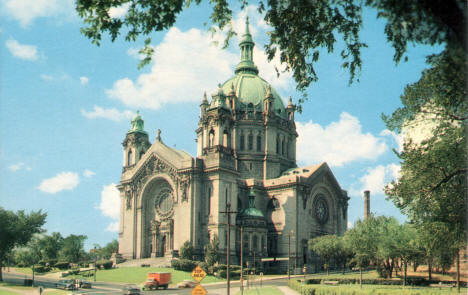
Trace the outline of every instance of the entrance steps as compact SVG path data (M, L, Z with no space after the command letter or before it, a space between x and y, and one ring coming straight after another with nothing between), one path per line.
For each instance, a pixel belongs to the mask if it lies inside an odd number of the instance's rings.
M148 265L151 267L170 267L171 263L169 262L173 259L170 257L157 257L153 258L149 258L137 259L128 260L122 263L117 264L116 267L140 267L143 265Z

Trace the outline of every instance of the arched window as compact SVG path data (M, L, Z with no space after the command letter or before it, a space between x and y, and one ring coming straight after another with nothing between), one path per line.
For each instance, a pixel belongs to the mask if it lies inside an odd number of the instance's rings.
M128 166L132 165L133 161L132 160L133 152L132 154L132 149L129 149L128 153L127 154L127 166Z
M285 155L285 149L286 151L285 146L285 141L284 138L281 142L282 146L281 148L282 152L282 155Z
M277 135L276 142L276 153L279 154L280 154L280 140L279 135Z
M223 146L225 147L229 147L229 135L228 131L224 130L223 135Z
M261 137L261 135L257 135L257 140L256 147L257 151L259 151L260 153L261 149L261 140L262 142Z
M139 159L141 159L143 156L145 152L143 151L144 150L140 151Z
M244 234L243 239L243 249L244 251L248 251L249 249L249 236L246 234Z
M266 249L265 240L265 236L262 236L261 241L261 251L268 250Z
M214 141L215 133L213 129L212 129L209 134L209 147L213 147L214 145Z
M244 150L245 146L245 137L242 133L240 136L239 148L240 150Z
M290 155L290 151L289 153L290 149L290 142L288 139L286 142L286 155L289 159Z
M253 150L253 135L250 133L248 136L248 150Z

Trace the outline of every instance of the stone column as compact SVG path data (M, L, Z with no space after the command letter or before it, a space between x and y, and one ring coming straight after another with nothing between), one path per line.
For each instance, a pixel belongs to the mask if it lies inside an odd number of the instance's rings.
M365 191L364 192L364 220L368 218L370 215L370 192L371 191L367 190Z

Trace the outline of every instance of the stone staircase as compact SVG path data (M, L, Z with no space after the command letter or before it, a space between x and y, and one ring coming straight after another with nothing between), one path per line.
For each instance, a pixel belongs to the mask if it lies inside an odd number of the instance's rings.
M128 260L124 262L117 264L116 267L139 267L142 265L148 265L151 267L170 267L171 263L169 262L173 259L170 257L159 257L155 258L150 258L136 259Z

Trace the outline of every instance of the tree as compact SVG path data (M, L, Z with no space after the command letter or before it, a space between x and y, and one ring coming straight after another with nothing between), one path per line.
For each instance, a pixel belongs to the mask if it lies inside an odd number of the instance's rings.
M59 252L63 245L63 238L59 232L54 232L50 235L45 235L39 240L39 244L41 249L43 259L52 260L57 260L58 258Z
M69 262L75 263L80 261L82 257L84 257L85 253L84 248L84 241L88 238L84 235L75 235L71 234L63 240L63 246L60 252L60 258Z
M114 240L106 244L107 245L101 248L99 245L95 245L96 247L96 254L102 258L103 259L110 259L113 253L117 253L118 251L118 241L114 239Z
M212 266L218 262L219 260L219 240L217 235L214 235L214 236L210 243L205 248L205 259L206 263L210 266Z
M22 210L15 213L12 211L6 210L0 207L0 277L0 281L3 281L2 270L3 263L14 247L18 247L27 244L34 234L41 232L41 228L45 222L47 214L42 212L41 210L37 211L33 211L29 214L27 214Z
M365 7L376 9L379 17L386 19L385 35L395 49L394 60L398 63L406 52L408 42L433 45L443 44L465 48L466 42L466 2L461 0L421 0L417 1L393 0L363 0L311 1L283 0L252 1L242 0L241 9L250 4L256 4L258 11L265 15L264 19L272 28L266 48L267 55L270 60L278 53L285 70L291 70L299 91L303 91L318 78L314 65L319 60L321 48L331 54L341 39L345 47L339 51L343 61L341 66L349 70L351 83L360 71L362 62L360 52L367 45L360 41L359 33L362 26L362 12ZM104 34L109 34L113 42L124 32L126 41L135 42L140 36L146 38L144 48L139 52L146 56L141 65L149 63L153 52L150 38L152 33L168 29L175 23L177 15L193 3L200 4L201 0L152 1L144 0L77 0L76 9L85 25L80 31L95 44L99 45ZM211 0L212 12L210 17L212 32L226 30L226 45L234 34L231 21L233 4L225 0ZM129 6L124 17L111 17L109 12L111 8L122 7Z
M308 246L309 250L315 252L325 263L326 268L327 272L327 276L329 273L329 267L332 259L334 259L340 254L340 250L341 244L338 236L333 235L325 235L321 236L308 240Z
M187 259L192 260L195 253L193 246L189 241L187 241L181 246L180 251L180 257L183 259Z
M466 138L468 113L467 91L464 87L467 65L465 51L459 48L450 48L437 55L432 56L427 60L432 67L424 71L420 81L406 87L405 91L401 98L403 106L399 108L389 117L383 116L389 129L406 134L403 151L397 154L402 161L401 176L386 187L386 193L389 199L408 216L417 227L419 231L432 233L430 239L444 240L458 249L465 247L467 238L467 187L468 155ZM435 249L430 248L430 255L435 255ZM425 132L425 137L415 136Z

